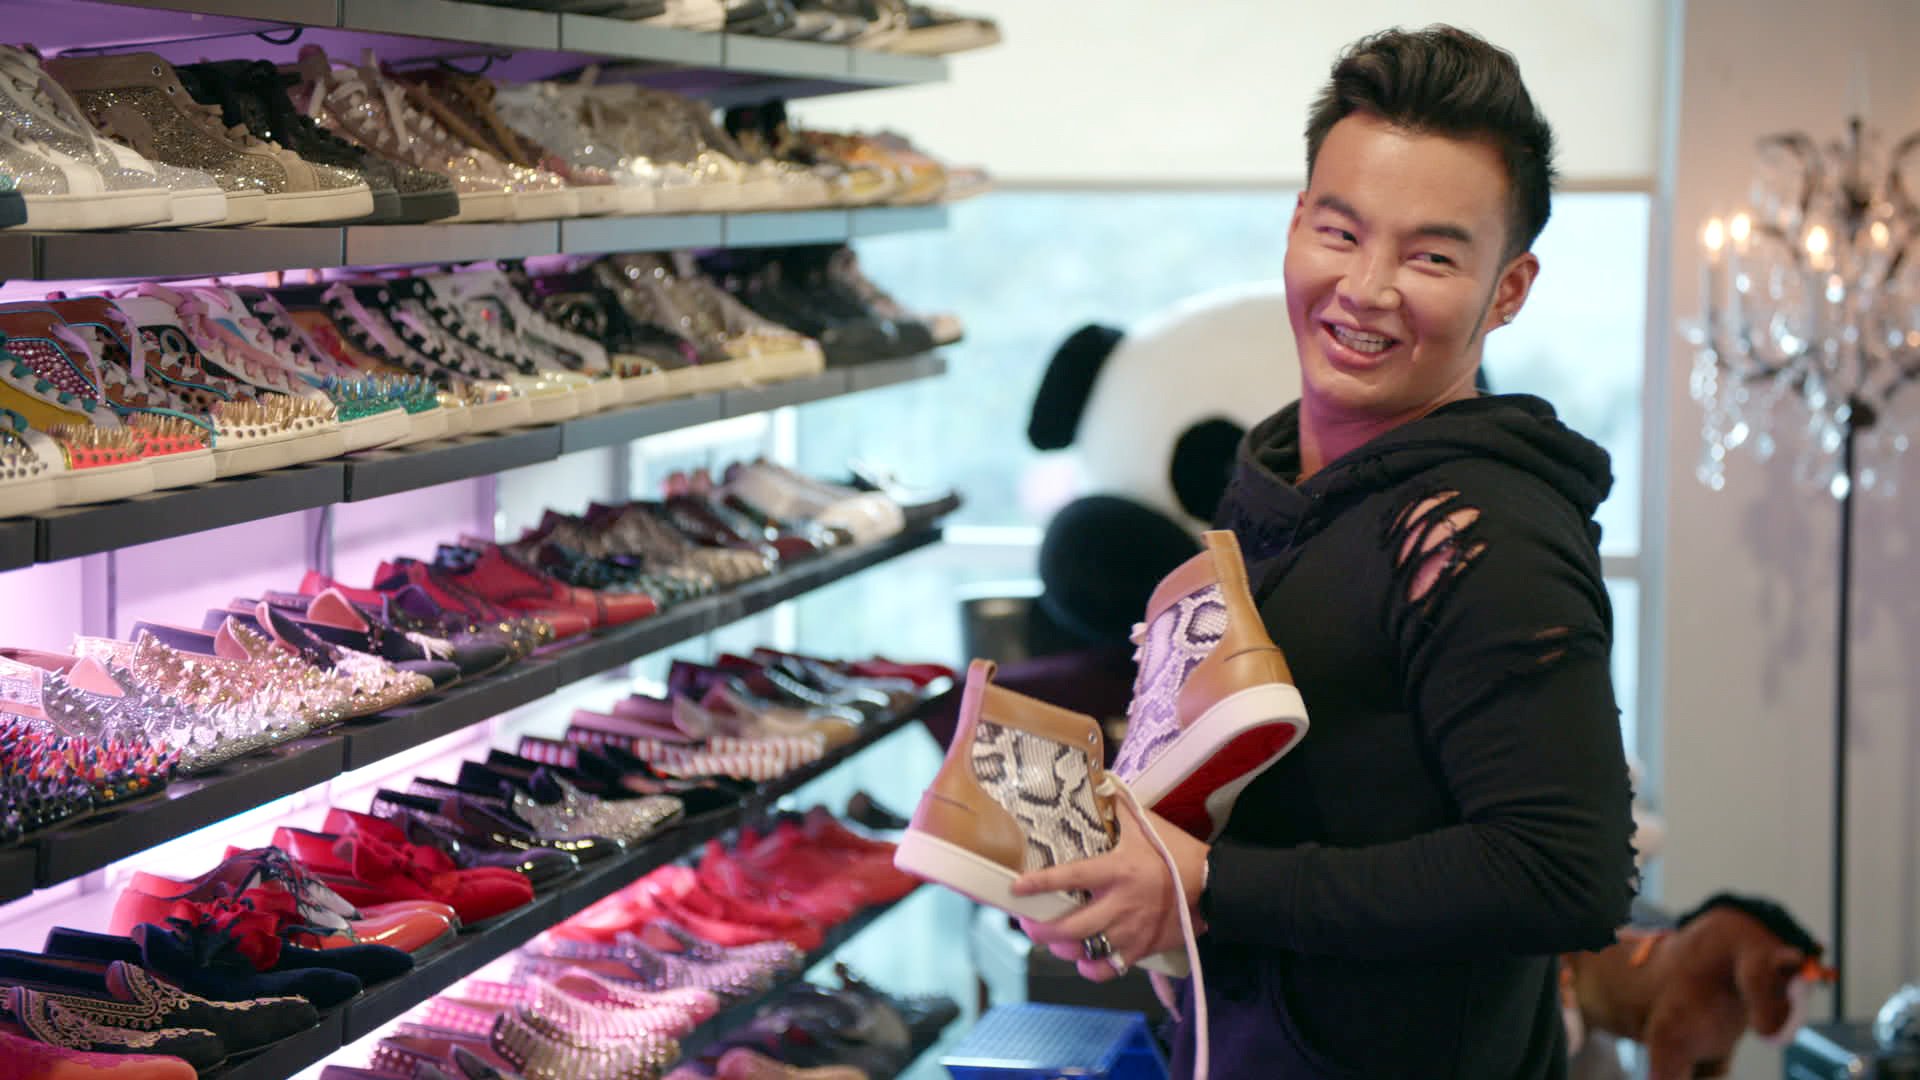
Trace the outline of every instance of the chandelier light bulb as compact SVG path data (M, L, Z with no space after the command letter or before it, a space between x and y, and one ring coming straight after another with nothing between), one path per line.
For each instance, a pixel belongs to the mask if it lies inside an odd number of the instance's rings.
M1749 214L1742 212L1732 216L1728 225L1728 233L1737 251L1745 251L1751 236L1752 220Z
M1808 231L1805 241L1805 247L1808 254L1811 258L1817 261L1823 258L1830 250L1831 242L1830 235L1825 227L1816 225Z
M1884 221L1874 221L1869 228L1869 237L1872 247L1877 251L1886 251L1891 245L1891 231Z
M1704 227L1702 237L1703 243L1710 259L1717 260L1721 253L1725 243L1726 235L1725 227L1720 218L1714 217L1709 220Z

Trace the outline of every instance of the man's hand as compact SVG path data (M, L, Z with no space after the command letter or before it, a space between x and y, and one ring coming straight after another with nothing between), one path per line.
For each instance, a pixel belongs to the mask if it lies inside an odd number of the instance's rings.
M1083 891L1092 895L1091 901L1051 924L1021 919L1022 930L1061 959L1076 963L1083 977L1098 982L1118 977L1115 966L1106 959L1089 960L1082 949L1083 940L1104 933L1114 955L1131 965L1147 957L1184 946L1177 905L1184 905L1192 915L1196 934L1203 931L1197 911L1209 847L1147 809L1141 812L1175 859L1181 883L1176 891L1164 861L1123 804L1117 844L1106 854L1025 874L1012 885L1015 895Z

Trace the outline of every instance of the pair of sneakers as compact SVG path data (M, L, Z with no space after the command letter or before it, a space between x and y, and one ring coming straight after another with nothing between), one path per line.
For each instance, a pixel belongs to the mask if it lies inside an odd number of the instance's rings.
M0 45L0 108L7 118L0 133L0 170L10 178L23 203L24 217L6 225L45 231L219 224L227 215L225 196L209 174L152 161L132 149L99 136L79 103L43 68L39 56L28 48Z
M34 85L33 96L87 122L98 143L116 154L131 146L137 157L210 175L218 193L208 199L204 214L192 222L167 220L164 224L299 224L362 219L375 212L373 192L358 171L309 160L275 142L261 140L245 125L229 123L220 106L204 104L198 99L210 93L193 71L178 70L154 53L133 53L107 56L61 57L44 63L44 78ZM19 66L29 54L16 50L10 58Z
M1145 806L1199 839L1212 840L1224 828L1240 792L1298 743L1308 728L1306 711L1282 654L1268 636L1254 602L1237 542L1230 531L1206 532L1204 550L1165 578L1150 599L1146 620L1135 632L1139 663L1127 733L1111 773L1105 769L1101 727L1095 719L992 685L993 663L974 660L964 686L958 728L945 762L924 796L895 856L898 867L1010 913L1040 921L1057 921L1087 899L1063 893L1015 897L1010 886L1023 873L1104 854L1113 848L1119 828L1142 828L1177 884L1179 877L1171 855L1139 810ZM1185 956L1172 952L1139 959L1140 966L1162 974L1203 979L1193 929L1183 904L1179 913L1186 940ZM1199 994L1199 1062L1204 1063L1208 1040L1203 993Z

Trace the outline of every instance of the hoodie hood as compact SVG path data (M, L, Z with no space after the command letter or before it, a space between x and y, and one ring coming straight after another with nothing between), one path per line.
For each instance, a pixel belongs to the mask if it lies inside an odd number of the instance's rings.
M1234 477L1221 505L1220 524L1240 533L1253 558L1269 556L1294 537L1306 518L1327 518L1351 501L1401 485L1419 475L1458 460L1494 461L1534 475L1564 497L1588 523L1596 542L1599 528L1590 519L1611 488L1612 476L1607 451L1562 423L1547 402L1532 395L1482 396L1451 403L1368 442L1331 463L1302 484L1294 483L1301 469L1298 401L1251 429L1238 451Z

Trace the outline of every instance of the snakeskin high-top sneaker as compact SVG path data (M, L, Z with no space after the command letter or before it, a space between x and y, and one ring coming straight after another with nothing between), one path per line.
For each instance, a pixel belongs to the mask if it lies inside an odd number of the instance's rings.
M946 886L1000 910L1041 921L1055 921L1086 900L1061 892L1016 898L1009 887L1023 873L1102 854L1112 847L1116 825L1110 797L1102 791L1104 751L1099 726L1093 719L993 685L994 663L975 659L967 672L956 734L943 765L924 795L897 849L894 865L912 875Z
M1139 668L1129 709L1129 724L1112 772L1126 783L1138 801L1196 837L1212 841L1225 826L1236 799L1249 783L1294 747L1308 730L1307 714L1283 655L1267 634L1251 594L1239 546L1231 531L1209 531L1203 535L1205 549L1163 580L1149 601L1146 621L1134 630Z

